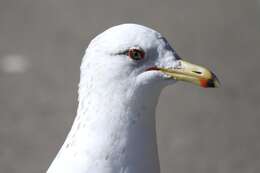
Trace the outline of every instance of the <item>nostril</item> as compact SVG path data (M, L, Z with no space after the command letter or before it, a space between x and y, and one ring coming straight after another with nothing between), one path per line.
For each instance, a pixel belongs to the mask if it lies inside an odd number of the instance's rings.
M202 72L198 71L191 71L197 74L202 74Z

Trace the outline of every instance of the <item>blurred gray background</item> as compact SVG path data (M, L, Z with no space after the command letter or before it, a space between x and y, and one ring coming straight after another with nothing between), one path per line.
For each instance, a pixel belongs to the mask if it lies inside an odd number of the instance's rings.
M173 46L181 56L192 62L204 65L211 68L219 77L222 83L222 87L218 89L204 89L180 82L165 89L161 95L157 111L159 149L162 173L260 173L260 86L259 73L260 51L260 1L254 0L164 0L160 1L148 0L134 0L130 1L116 0L73 0L0 0L0 149L0 172L7 173L30 173L45 172L64 140L69 130L76 112L77 104L77 87L79 80L79 68L85 48L93 37L107 28L118 24L130 22L142 24L153 28L161 32Z

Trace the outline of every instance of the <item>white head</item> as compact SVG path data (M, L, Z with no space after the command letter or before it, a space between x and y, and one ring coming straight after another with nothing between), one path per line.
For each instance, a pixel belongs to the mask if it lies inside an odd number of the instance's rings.
M127 168L126 172L159 172L159 166L157 152L155 125L155 108L161 89L165 86L179 80L193 83L205 87L215 87L217 83L215 75L205 68L183 61L160 33L144 26L133 24L125 24L113 27L105 31L92 40L83 59L81 67L81 76L79 88L79 100L78 113L71 131L64 145L63 155L57 158L52 170L57 173L56 168L66 170L71 169L74 173L76 169L85 172L121 172Z
M154 85L163 87L165 85L173 83L178 80L188 81L206 87L216 87L216 79L215 75L205 68L182 61L176 52L162 35L156 31L141 25L133 24L123 24L108 29L92 40L86 51L86 54L81 65L82 79L86 73L96 73L91 75L101 79L96 79L97 82L102 85L110 85L111 81L118 82L119 84L127 80L130 85L129 87L138 86L149 86Z

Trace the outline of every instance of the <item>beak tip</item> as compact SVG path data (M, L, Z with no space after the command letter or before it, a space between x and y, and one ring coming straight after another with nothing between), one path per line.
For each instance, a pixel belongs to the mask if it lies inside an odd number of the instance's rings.
M214 84L214 88L218 88L222 85L221 84L219 80L215 74L211 72L213 77L213 79L212 79Z
M215 88L219 88L221 85L220 81L217 79L216 79L214 83L215 83Z
M220 83L218 79L214 73L212 73L212 78L207 80L208 79L201 79L200 82L200 86L204 87L205 88L219 88L221 84Z
M220 84L218 80L214 79L213 80L209 80L208 82L208 86L206 87L213 88L219 88L220 86Z

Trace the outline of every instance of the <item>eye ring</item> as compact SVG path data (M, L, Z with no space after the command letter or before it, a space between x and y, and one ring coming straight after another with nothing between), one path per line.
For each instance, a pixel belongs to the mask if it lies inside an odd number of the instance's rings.
M145 55L144 51L141 50L136 48L131 48L130 50L129 48L127 55L128 53L128 57L132 59L138 61L136 60L140 60L144 59L144 55Z

